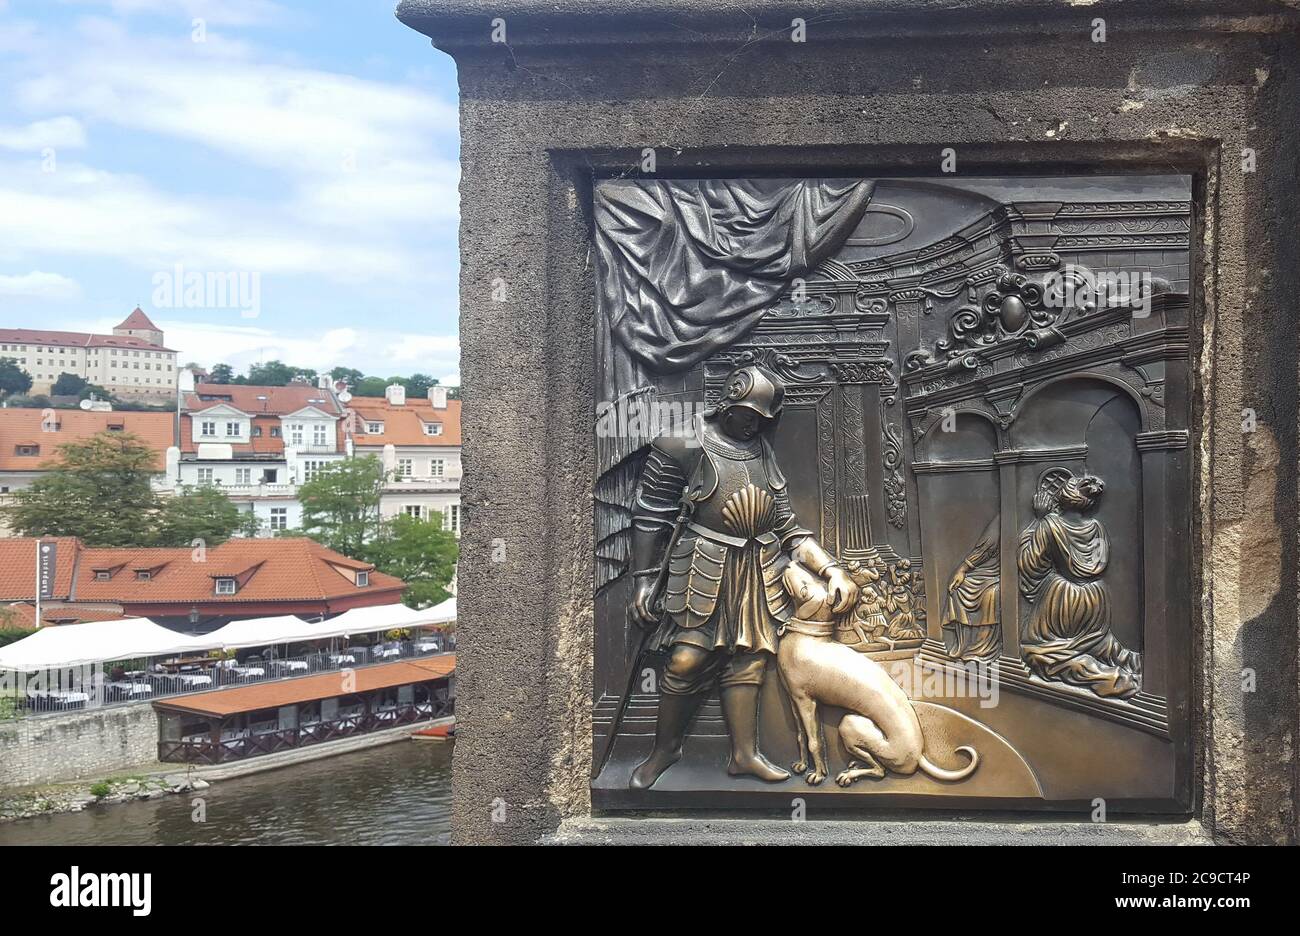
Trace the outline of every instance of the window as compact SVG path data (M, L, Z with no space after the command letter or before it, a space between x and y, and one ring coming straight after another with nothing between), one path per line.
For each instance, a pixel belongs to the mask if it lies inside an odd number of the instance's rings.
M276 426L270 428L270 434L272 438L278 438L282 435L280 427Z
M32 456L39 455L40 451L39 445L20 445L15 446L15 454L19 456Z
M358 587L367 587L369 584L369 572L364 570L357 572L356 583Z
M415 505L404 505L403 510L406 515L416 519L422 519L424 515L424 505L413 504Z
M449 505L444 508L444 528L459 535L460 531L460 505Z
M302 462L303 468L303 483L313 480L320 471L326 467L326 462L319 460L306 460Z
M445 475L445 459L430 459L430 477L437 479L442 479Z
M95 570L94 576L97 581L106 581L111 579L112 575L111 570Z
M432 423L424 423L423 426L425 434L429 436L441 436L443 427L441 423L436 422Z
M304 424L298 423L296 424L291 424L289 428L290 434L290 443L295 446L303 444L304 434Z
M252 426L251 433L252 437L262 437L262 427L258 426Z
M313 444L317 446L323 446L327 444L327 426L323 424L313 424Z
M240 428L240 424L237 422L227 422L226 427L226 435L229 437L237 437L241 435Z
M251 484L251 468L236 468L236 484L246 485Z
M287 529L287 523L288 507L274 507L270 509L270 530L283 530Z
M136 570L135 576L138 581L149 581L153 575L150 570Z
M214 468L199 468L197 471L198 481L200 485L205 485L214 483Z
M366 422L366 432L369 434L383 434L383 422Z
M236 583L234 578L217 578L215 582L215 594L220 595L232 595L236 593Z
M396 475L400 478L408 478L412 477L413 471L413 460L410 458L398 458L397 463Z
M201 423L201 435L207 437L216 436L216 425L215 421L205 421Z

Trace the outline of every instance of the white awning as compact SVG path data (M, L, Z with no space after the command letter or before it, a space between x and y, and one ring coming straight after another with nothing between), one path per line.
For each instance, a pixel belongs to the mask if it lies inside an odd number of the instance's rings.
M310 624L295 616L284 615L234 621L204 635L205 646L211 648L236 649L254 646L265 646L304 641L330 636L318 632L319 625Z
M27 637L0 648L0 669L28 672L82 666L106 661L170 655L215 647L208 636L196 636L181 634L163 627L146 618L126 619L42 627Z
M0 668L28 672L85 665L92 663L169 655L214 649L233 649L310 641L360 634L444 624L455 620L455 598L451 598L430 609L416 610L400 604L355 608L324 622L313 623L288 615L234 621L207 634L194 636L177 633L144 618L45 627L25 638L0 649Z
M347 636L353 634L445 624L455 621L455 598L453 597L431 608L419 610L396 604L355 608L329 620L313 626L318 636Z

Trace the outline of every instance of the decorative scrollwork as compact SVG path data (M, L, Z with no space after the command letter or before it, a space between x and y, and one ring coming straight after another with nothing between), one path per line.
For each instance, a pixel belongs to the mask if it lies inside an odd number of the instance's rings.
M903 452L901 435L897 427L891 424L882 413L883 443L884 491L886 499L888 523L899 529L905 527L907 506L905 481L900 469L903 461Z

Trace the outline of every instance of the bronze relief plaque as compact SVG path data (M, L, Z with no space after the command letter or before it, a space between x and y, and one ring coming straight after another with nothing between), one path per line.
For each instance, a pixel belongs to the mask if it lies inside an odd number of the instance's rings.
M596 556L592 798L595 809L788 808L795 797L822 806L1188 813L1191 807L1189 313L1192 188L1186 175L1003 178L623 179L596 182L593 201L597 267Z

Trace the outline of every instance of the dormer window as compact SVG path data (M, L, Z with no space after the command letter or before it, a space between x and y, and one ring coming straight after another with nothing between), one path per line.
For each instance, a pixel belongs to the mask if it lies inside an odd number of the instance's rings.
M366 432L369 434L382 434L384 430L382 422L366 422Z
M136 570L135 575L137 581L149 581L152 577L152 570Z
M112 575L112 570L94 570L94 577L96 581L107 581L111 579Z
M216 435L216 425L215 421L205 421L201 423L201 435L205 437L211 437Z
M358 571L356 577L356 583L358 587L367 587L369 584L369 571Z
M39 445L31 444L20 444L15 446L15 454L18 456L35 456L40 454L40 449Z
M424 423L423 426L425 434L429 436L438 436L442 435L443 427L440 422L434 422L432 423Z
M220 577L215 580L215 595L234 595L236 592L236 580L232 577Z

